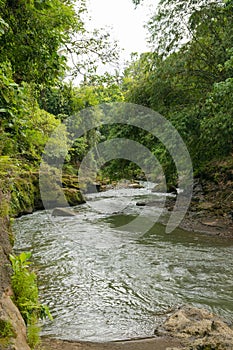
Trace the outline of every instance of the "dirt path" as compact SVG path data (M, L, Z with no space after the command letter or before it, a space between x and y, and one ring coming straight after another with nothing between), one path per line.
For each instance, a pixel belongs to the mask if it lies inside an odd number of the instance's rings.
M174 339L176 338L162 337L157 338L145 339L130 341L118 342L100 343L78 342L66 341L49 338L43 338L42 343L41 350L163 350L174 349L174 348L178 349L182 349L182 345L179 340Z

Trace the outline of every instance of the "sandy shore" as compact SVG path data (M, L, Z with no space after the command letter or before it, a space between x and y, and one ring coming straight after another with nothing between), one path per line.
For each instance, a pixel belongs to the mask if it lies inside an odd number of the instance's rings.
M42 342L40 350L161 350L178 349L182 349L182 345L179 340L171 337L158 337L154 338L149 338L137 340L116 342L98 343L83 342L79 342L67 341L49 338L42 338Z

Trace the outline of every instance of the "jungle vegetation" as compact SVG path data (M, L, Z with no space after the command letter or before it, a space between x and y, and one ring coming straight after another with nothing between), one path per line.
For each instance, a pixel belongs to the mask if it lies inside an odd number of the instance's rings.
M0 170L3 175L10 166L22 169L38 169L45 145L52 131L70 116L76 114L85 108L111 102L129 102L148 107L158 112L170 121L178 131L186 144L192 159L195 174L200 175L210 162L232 156L233 112L233 0L176 1L160 0L157 10L148 23L151 51L139 55L133 55L124 72L108 73L102 76L95 75L98 62L106 62L117 60L117 47L110 42L108 33L98 31L88 32L85 27L85 16L87 6L84 0L71 1L67 0L0 0L0 150L1 164L6 165ZM132 127L114 124L109 128L103 127L86 134L75 141L70 150L67 165L75 174L74 164L80 163L86 153L95 142L116 137L124 137L131 138L145 145L157 156L170 182L176 182L176 171L173 162L166 149L156 138ZM114 160L105 167L103 174L112 178L140 176L139 168L125 160ZM78 85L64 79L68 75L83 77ZM135 6L143 1L134 0ZM72 67L68 67L72 57Z

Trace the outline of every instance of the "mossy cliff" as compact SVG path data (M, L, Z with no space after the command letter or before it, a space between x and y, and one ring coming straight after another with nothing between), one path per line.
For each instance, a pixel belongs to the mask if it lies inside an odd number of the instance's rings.
M39 186L39 176L38 172L30 173L25 172L16 177L12 179L9 188L11 200L10 201L10 216L16 217L22 215L31 213L35 210L40 210L44 209L43 203L41 198ZM72 184L76 181L76 177L68 179L70 180L70 184L63 183L62 190L65 196L67 203L71 206L80 204L84 202L82 195L78 188ZM55 183L49 186L50 190L46 193L48 202L51 196L50 207L52 208L56 207L63 206L63 201L59 196L54 201L54 192L61 193L59 188L59 184Z

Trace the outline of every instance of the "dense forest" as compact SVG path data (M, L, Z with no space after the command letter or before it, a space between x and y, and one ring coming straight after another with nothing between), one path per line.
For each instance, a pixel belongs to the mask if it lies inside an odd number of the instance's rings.
M123 72L98 76L96 70L98 64L117 60L117 47L111 41L108 34L101 31L88 32L85 27L85 13L88 11L84 0L75 2L59 0L43 1L16 1L0 0L0 40L1 44L0 65L0 134L0 160L2 177L18 172L38 170L45 145L52 131L70 116L76 114L85 108L111 102L129 102L148 107L158 112L170 121L177 130L186 144L192 159L195 176L203 176L211 165L226 160L227 167L232 158L233 112L233 1L221 1L171 1L161 0L156 11L148 23L151 51L139 55L134 55ZM147 147L158 158L164 169L168 182L176 184L176 171L173 160L164 146L158 139L136 128L116 124L109 128L100 128L84 135L73 143L66 160L66 168L72 173L77 174L77 165L95 142L116 137L126 137L138 141ZM102 177L119 178L140 176L140 171L137 166L126 160L117 159L107 164L103 170ZM81 83L77 86L64 79L67 75L78 76ZM134 0L136 7L141 2ZM55 158L61 156L54 154Z

